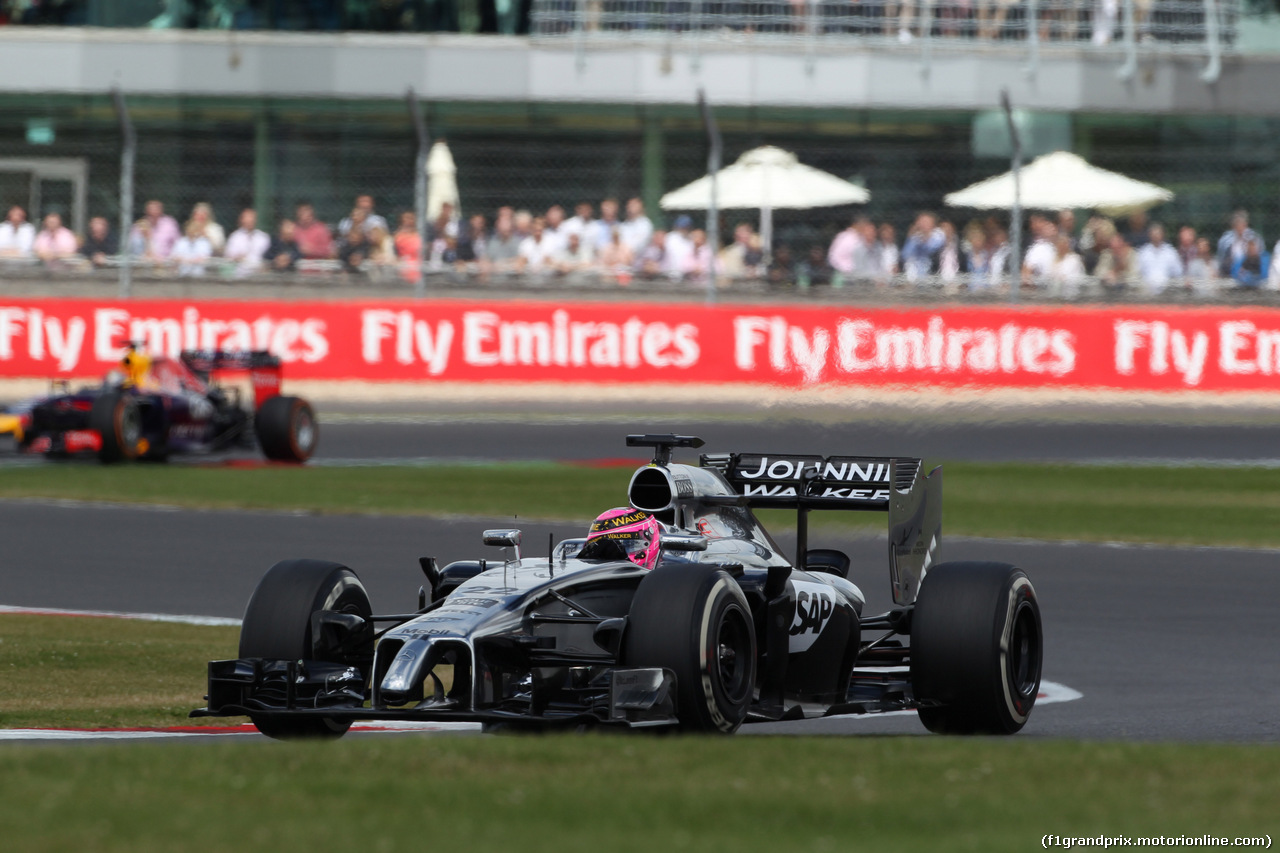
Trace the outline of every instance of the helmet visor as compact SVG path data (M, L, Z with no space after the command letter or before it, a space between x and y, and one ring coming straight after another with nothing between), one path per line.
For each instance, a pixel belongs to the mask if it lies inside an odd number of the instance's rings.
M619 532L617 533L607 533L593 538L593 540L606 540L615 543L625 551L628 557L642 556L647 552L650 546L650 537L638 532Z

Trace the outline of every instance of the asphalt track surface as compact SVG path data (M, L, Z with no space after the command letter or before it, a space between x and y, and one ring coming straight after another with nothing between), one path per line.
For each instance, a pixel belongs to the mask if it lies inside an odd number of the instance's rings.
M754 451L873 455L907 455L961 461L1175 462L1194 460L1215 464L1280 464L1280 424L1182 424L1059 422L953 422L937 414L915 419L835 423L806 420L674 417L632 418L613 416L525 416L503 415L460 416L396 415L368 416L335 414L327 421L323 412L317 462L373 460L577 460L644 456L642 451L625 447L624 436L629 433L670 432L702 436L708 451Z
M1015 563L1028 569L1042 604L1045 636L1044 677L1082 692L1083 699L1038 708L1024 732L1026 736L1132 740L1221 741L1280 741L1280 681L1276 677L1280 632L1274 604L1280 597L1280 552L1225 549L1180 549L953 539L943 543L944 559L987 559ZM445 560L486 556L479 532L487 526L510 526L512 519L435 520L388 516L356 517L229 511L185 511L59 502L0 501L0 605L239 617L260 575L279 558L310 556L345 562L361 575L379 612L402 612L413 607L421 580L416 558L429 554ZM913 715L834 719L746 727L743 732L826 734L885 733L924 734ZM872 613L889 606L884 539L867 538L850 543L814 541L813 545L843 545L854 559L853 579L865 590ZM580 534L570 525L523 524L527 555L545 554L547 537Z

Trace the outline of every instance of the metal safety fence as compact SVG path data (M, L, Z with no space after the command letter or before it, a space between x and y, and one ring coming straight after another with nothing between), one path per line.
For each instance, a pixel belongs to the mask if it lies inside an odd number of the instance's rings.
M1103 46L1134 38L1144 51L1183 46L1204 46L1215 40L1226 48L1235 43L1242 0L532 0L531 33L536 38L581 37L595 43L647 40L711 41L779 46L817 38L829 46L853 39L910 43L924 37L965 50L1033 42Z
M538 219L573 218L581 204L598 221L604 200L615 199L623 221L629 199L637 200L656 231L703 229L705 212L660 209L659 197L706 174L708 150L695 105L650 116L619 113L607 124L604 109L584 122L580 113L468 117L424 103L424 120L434 139L446 138L456 166L459 205L449 223L422 222L419 140L406 104L307 107L292 103L179 105L138 97L126 99L136 133L132 181L122 173L124 137L110 97L69 98L52 112L47 98L5 102L0 113L0 151L23 155L0 160L0 216L16 207L35 232L52 212L75 234L78 256L45 263L30 249L19 258L0 241L0 282L38 277L56 287L77 277L99 278L117 275L121 247L136 239L154 204L184 233L192 223L221 233L223 248L185 271L187 279L238 281L260 276L399 288L560 286L678 293L711 272L644 266L643 245L625 253L529 268L481 264L465 244L477 228L490 239L505 208L522 238ZM762 292L838 292L843 297L882 291L974 295L995 282L975 283L964 257L936 256L928 270L898 268L870 277L845 274L828 263L832 243L857 217L866 217L877 241L900 252L926 210L960 255L970 252L976 231L997 248L1009 229L1008 215L944 207L944 195L1008 169L1008 157L975 155L972 116L856 113L833 129L795 116L725 114L721 119L725 165L756 145L769 144L794 152L801 162L867 188L872 198L864 205L773 212L773 245L762 246L758 211L729 209L719 215L719 242L735 255L714 276ZM1177 243L1184 227L1208 240L1213 257L1236 209L1245 209L1262 250L1270 256L1280 229L1280 121L1268 119L1137 119L1081 116L1067 138L1093 164L1172 189L1175 199L1147 212L1148 224L1163 222L1169 243ZM282 269L245 270L226 256L225 245L247 208L256 211L257 227L279 243L306 204L331 237L324 257L299 257ZM387 227L354 263L339 226L365 195ZM1079 211L1068 229L1089 275L1103 250L1088 211ZM182 273L179 264L141 249L132 254L134 282L170 280ZM1245 289L1219 266L1207 286L1184 274L1181 287L1207 298L1259 286L1270 276L1257 274ZM1087 277L1054 298L1111 298L1126 289L1147 294L1139 282L1093 287ZM1140 243L1146 228L1125 217L1109 217L1112 229ZM406 269L404 246L426 245L424 276ZM78 253L99 238L111 251ZM122 203L124 184L132 189L133 203Z

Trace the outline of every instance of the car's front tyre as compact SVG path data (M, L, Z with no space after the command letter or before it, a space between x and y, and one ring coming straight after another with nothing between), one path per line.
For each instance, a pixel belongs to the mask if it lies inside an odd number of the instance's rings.
M310 404L301 398L289 396L275 396L266 400L255 414L254 429L263 452L269 460L303 463L312 456L318 443L319 431L318 423Z
M754 625L749 606L740 586L728 573L713 566L675 565L656 568L643 579L632 602L623 640L622 664L631 667L664 667L674 672L677 682L677 712L682 730L732 734L746 718L755 685L756 653Z
M1012 565L984 562L941 563L928 571L914 608L911 626L911 678L920 720L930 731L947 734L1014 734L1024 726L1035 704L1040 684L1042 657L1042 624L1036 593L1025 572Z
M240 659L295 660L313 659L311 617L314 612L324 610L347 612L371 620L372 608L367 593L356 574L341 564L317 560L297 559L278 562L263 577L250 600L244 616L240 638L239 655ZM346 733L352 721L339 717L312 717L251 715L252 722L263 734L276 739L314 738L336 738ZM369 672L373 654L371 634L364 672Z

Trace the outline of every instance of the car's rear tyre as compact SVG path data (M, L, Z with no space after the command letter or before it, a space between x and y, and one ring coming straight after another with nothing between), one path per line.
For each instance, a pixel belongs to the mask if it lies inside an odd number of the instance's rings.
M135 460L138 455L142 429L141 413L135 399L129 395L114 391L103 392L96 398L90 411L89 425L101 436L101 446L98 453L101 462L108 463Z
M263 452L268 459L276 461L305 462L314 452L318 442L319 428L314 412L309 404L301 398L289 396L275 396L266 400L258 409L254 421L254 429Z
M275 660L296 660L313 659L311 628L311 614L319 610L332 610L352 613L369 619L373 613L367 593L355 573L340 564L318 560L298 559L279 562L270 569L259 583L247 606L240 636L239 657ZM250 718L261 733L276 739L341 737L352 722L340 717L276 717L257 715ZM373 647L371 638L363 671L371 671Z
M674 672L677 682L677 714L682 728L691 732L732 733L746 718L754 690L756 667L756 644L751 610L740 587L729 574L713 566L674 565L655 569L642 580L632 603L624 635L621 658L626 667L664 667Z
M950 734L1014 734L1024 726L1035 703L1040 683L1042 659L1042 629L1040 612L1034 588L1023 571L1011 565L985 562L959 562L937 565L928 571L916 602L911 625L911 680L921 722L932 732Z

